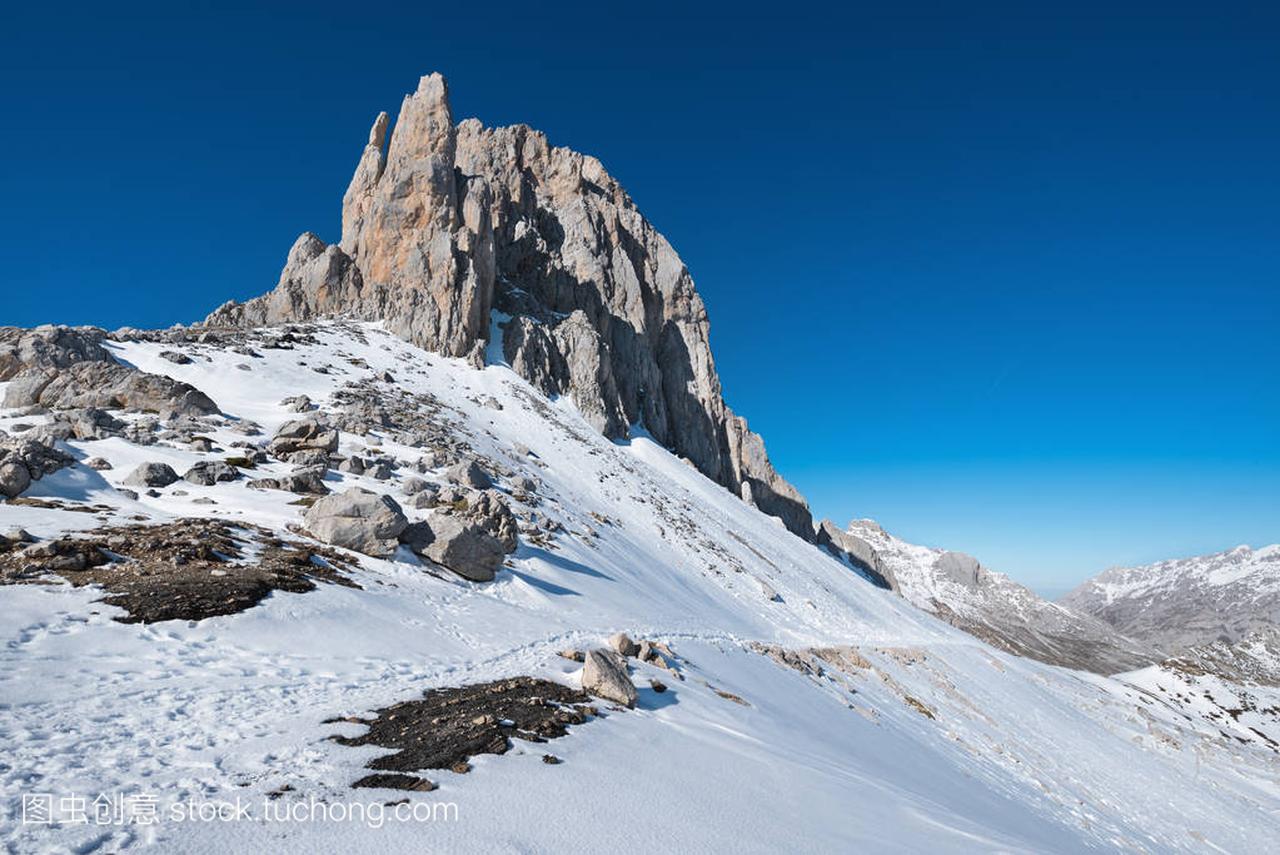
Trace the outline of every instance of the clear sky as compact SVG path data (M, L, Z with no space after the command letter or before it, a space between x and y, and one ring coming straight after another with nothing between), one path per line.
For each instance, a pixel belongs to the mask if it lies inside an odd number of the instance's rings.
M421 74L437 69L450 77L455 113L498 124L527 121L560 143L598 156L684 256L710 309L716 355L729 402L765 436L777 466L805 492L819 517L873 516L907 539L963 550L1041 590L1062 589L1107 566L1280 540L1280 14L1274 4L851 4L785 7L785 14L648 2L614 14L606 4L307 4L10 4L0 39L2 322L156 326L195 320L228 297L246 298L272 287L291 241L305 229L336 240L342 194L377 110L393 111Z

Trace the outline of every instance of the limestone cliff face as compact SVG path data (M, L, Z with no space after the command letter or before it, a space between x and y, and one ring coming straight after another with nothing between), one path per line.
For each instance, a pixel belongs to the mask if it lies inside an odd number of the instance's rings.
M426 348L479 361L490 334L490 310L498 309L503 352L509 365L545 393L569 395L595 427L610 437L622 437L637 423L704 473L812 541L812 519L802 496L775 472L757 435L725 405L710 349L707 312L681 259L595 158L549 144L544 135L525 126L488 129L473 119L454 124L445 80L437 74L422 78L417 91L405 98L388 142L388 115L378 115L343 202L341 242L332 246L307 233L294 244L276 290L246 303L223 305L206 320L207 325L258 325L330 315L384 320L395 333Z

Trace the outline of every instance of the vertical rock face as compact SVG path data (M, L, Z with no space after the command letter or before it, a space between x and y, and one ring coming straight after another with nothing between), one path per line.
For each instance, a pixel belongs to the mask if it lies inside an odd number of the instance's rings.
M259 325L335 314L385 321L393 332L423 347L449 355L478 357L490 333L491 308L511 317L501 328L503 353L511 367L547 394L568 394L592 424L609 437L623 437L636 423L712 478L812 541L812 521L802 496L775 472L757 435L725 405L710 349L707 312L681 259L595 158L549 144L544 135L527 127L487 128L472 118L455 126L443 77L435 74L422 78L417 91L405 98L388 143L388 115L378 115L343 202L341 242L330 247L309 233L295 243L275 291L244 304L226 303L205 321L211 325Z

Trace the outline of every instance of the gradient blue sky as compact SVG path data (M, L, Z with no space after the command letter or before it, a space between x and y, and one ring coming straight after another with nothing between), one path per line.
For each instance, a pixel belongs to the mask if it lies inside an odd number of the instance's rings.
M272 287L291 241L304 229L337 239L340 199L377 110L394 110L420 74L439 69L450 78L456 116L539 126L555 141L599 156L684 256L710 308L716 357L730 403L764 434L778 467L806 493L819 517L873 516L904 538L966 551L1040 590L1062 589L1107 566L1280 540L1280 19L1274 4L891 4L787 8L785 15L651 3L617 14L602 4L311 4L65 4L9 8L0 38L4 275L0 323L57 322L155 326L197 319L228 297L246 298Z

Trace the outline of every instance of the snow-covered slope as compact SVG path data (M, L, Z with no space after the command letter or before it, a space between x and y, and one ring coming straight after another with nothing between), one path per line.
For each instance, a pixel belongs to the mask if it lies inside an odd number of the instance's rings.
M213 451L197 451L173 437L143 448L120 437L64 444L83 462L46 476L23 495L42 502L0 505L0 530L21 525L37 536L198 516L255 524L295 539L304 509L292 494L251 489L241 480L202 486L184 482L130 498L119 489L135 463L165 460L177 470L228 455L252 419L267 437L293 415L280 401L304 393L324 411L352 380L413 403L486 464L523 520L520 546L493 583L473 584L424 564L404 547L388 560L352 555L355 587L321 584L308 593L276 592L248 611L197 620L124 625L95 589L48 582L0 586L0 835L10 851L356 852L489 851L1078 851L1089 849L1264 851L1273 844L1280 794L1274 751L1226 737L1218 727L1128 683L1052 667L991 648L865 580L641 435L622 443L604 439L564 400L546 401L502 364L478 369L416 349L370 325L328 323L281 349L250 342L184 343L188 365L160 357L175 344L141 340L110 345L121 360L195 385L216 400L224 414L201 423ZM618 630L670 644L680 676L637 661L632 675L640 689L636 710L609 709L547 745L514 741L508 754L475 756L470 772L431 771L434 793L351 789L379 749L341 746L328 737L361 734L364 726L345 720L437 688L528 674L576 686L582 669L557 651L597 646ZM342 432L338 451L398 461L387 479L328 470L330 488L358 485L403 499L410 476L440 482L445 473L376 423L366 435ZM23 795L50 794L63 820L74 819L71 797L155 798L163 822L120 824L23 822ZM237 821L176 821L173 805L241 799L248 814ZM408 806L453 805L455 813L392 814L403 798ZM5 431L48 417L10 412L0 420ZM268 461L258 472L283 475L288 466ZM86 468L88 457L105 457L112 469ZM411 520L436 513L404 504Z
M847 532L869 544L895 578L899 593L909 602L1002 649L1045 662L1107 674L1130 670L1158 659L1146 646L1124 637L1096 618L1045 600L1004 575L989 570L969 555L912 544L893 536L872 520L853 520Z
M1236 642L1255 632L1280 625L1280 544L1254 549L1244 546L1211 555L1165 561L1139 567L1110 569L1083 584L1060 599L1060 604L1098 617L1125 634L1147 642L1172 655L1194 646L1219 641Z

